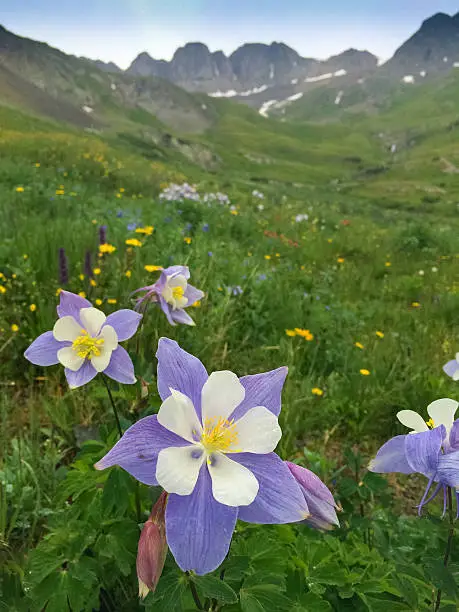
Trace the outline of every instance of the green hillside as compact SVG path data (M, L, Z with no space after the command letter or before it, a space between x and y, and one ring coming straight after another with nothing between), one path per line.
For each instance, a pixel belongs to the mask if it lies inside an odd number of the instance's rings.
M440 589L445 612L454 610L459 595L457 545L452 548L450 570L443 562L448 526L440 519L444 500L430 502L422 520L415 515L427 481L423 475L380 476L367 470L368 462L389 437L409 431L395 419L401 409L417 410L427 420L426 406L437 398L457 396L457 384L444 374L441 366L458 352L459 195L456 103L459 83L455 73L444 80L388 93L384 103L358 112L358 95L347 111L333 117L328 108L334 94L326 87L290 107L288 120L266 119L247 106L188 93L162 80L103 74L93 65L43 46L21 45L17 58L9 58L0 70L0 447L0 610L38 612L188 611L196 608L210 612L364 612L433 610ZM93 466L117 441L119 431L160 410L155 354L160 336L173 339L203 362L209 371L228 370L243 376L288 366L289 372L282 397L280 457L313 470L331 489L338 506L340 527L323 534L303 522L263 526L239 520L229 553L220 569L205 576L181 572L169 552L157 592L139 601L136 562L138 537L157 497L157 489L138 482L119 467L97 472ZM133 292L156 282L161 269L173 265L188 265L192 283L206 294L187 309L197 326L171 326L157 304L150 303L137 336L123 344L134 362L137 384L119 384L101 374L83 387L70 390L61 365L35 366L24 359L24 350L42 333L53 328L62 289L85 297L107 314L134 307ZM273 484L272 505L291 501ZM191 192L184 182L194 184L200 198L169 194ZM134 446L137 460L152 449ZM318 512L312 498L309 519ZM193 516L182 527L193 528Z

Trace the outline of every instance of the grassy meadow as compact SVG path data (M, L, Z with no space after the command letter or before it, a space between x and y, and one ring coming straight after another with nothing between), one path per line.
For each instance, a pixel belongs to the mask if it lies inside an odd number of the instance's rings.
M442 559L447 533L439 504L431 504L421 520L415 511L425 485L420 478L384 478L366 471L369 459L390 436L406 432L394 416L402 408L423 412L437 397L458 397L456 385L442 372L442 365L458 352L459 268L459 189L424 143L393 160L369 127L357 131L346 126L295 126L257 118L246 108L225 114L223 101L218 126L201 138L223 158L223 165L211 174L176 155L151 160L113 136L105 139L5 109L1 110L0 157L0 522L0 609L6 611L193 610L188 584L192 579L208 610L255 612L430 610L438 587L443 590L443 610L457 610L459 555L453 548L451 569L444 569ZM140 382L132 387L111 385L124 429L161 405L155 383L157 342L164 335L201 359L209 371L228 369L242 376L288 365L289 373L283 395L281 456L314 470L331 489L341 507L340 527L324 535L302 525L258 526L239 523L221 583L219 571L208 577L184 577L169 556L157 591L142 603L137 596L135 557L140 524L145 521L158 492L138 484L119 468L97 473L92 466L118 439L110 403L98 378L81 389L69 390L61 367L37 368L24 359L23 352L40 333L53 328L60 289L83 294L106 313L133 306L132 291L156 281L160 268L175 264L189 265L192 284L205 292L205 298L189 309L197 327L171 327L158 307L149 307L139 335L127 343ZM171 183L193 182L201 195L224 191L231 202L166 201L159 196ZM99 253L99 227L104 226L111 253ZM59 249L68 260L68 283L60 278ZM456 147L448 138L436 144L440 156L443 147ZM364 171L384 165L384 173Z

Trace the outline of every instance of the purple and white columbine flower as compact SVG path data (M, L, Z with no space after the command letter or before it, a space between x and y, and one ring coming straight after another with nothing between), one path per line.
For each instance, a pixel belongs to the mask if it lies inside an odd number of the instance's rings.
M421 514L423 506L429 503L442 489L444 497L444 512L446 508L446 490L448 486L456 490L459 511L459 495L457 491L459 487L459 420L453 420L459 404L456 400L445 398L432 402L427 409L430 420L426 423L421 415L411 410L402 410L397 415L399 422L413 430L409 434L396 436L384 444L379 450L375 458L369 464L369 471L380 473L397 472L406 474L419 473L427 477L429 481L418 507L419 514ZM433 483L435 485L431 495L429 493Z
M227 554L237 519L252 523L278 524L302 521L311 515L303 492L286 464L273 452L281 436L278 418L281 407L281 392L287 371L285 367L265 373L238 378L234 373L227 371L214 372L209 376L203 364L195 357L181 349L175 341L161 337L158 348L158 390L163 402L157 415L143 418L128 429L120 440L95 466L98 470L119 465L142 483L149 485L161 485L169 494L166 512L166 536L169 547L181 569L203 574L213 571L221 564Z
M70 387L77 388L89 382L100 372L121 383L133 385L136 381L133 364L126 350L117 343L133 337L143 316L133 310L125 309L113 313L106 317L104 313L93 307L89 301L73 293L62 291L60 295L60 303L56 310L59 317L53 329L40 335L23 354L31 363L41 366L48 366L60 363L65 367L65 374Z
M159 302L161 308L165 314L169 323L174 326L178 323L182 323L191 326L195 325L194 321L184 310L204 297L204 293L187 283L190 275L188 266L174 265L163 270L158 280L153 285L142 287L135 292L145 292L144 296L137 300L136 311L147 305L148 301L155 302Z

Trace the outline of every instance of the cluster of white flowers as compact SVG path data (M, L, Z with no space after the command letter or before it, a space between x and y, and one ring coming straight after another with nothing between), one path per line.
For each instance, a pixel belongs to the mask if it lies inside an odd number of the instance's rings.
M159 196L160 200L169 201L185 201L183 200L200 201L200 196L195 185L191 185L187 183L180 184L182 185L172 183L162 190Z
M182 202L186 200L207 203L209 206L216 202L222 205L227 205L231 203L228 195L220 192L212 193L206 193L202 195L198 192L196 185L190 185L189 183L177 184L172 183L162 190L158 198L163 201L171 201Z
M297 214L295 218L295 222L299 223L300 222L306 221L309 219L309 215L307 214Z
M202 197L202 201L205 203L211 204L215 202L217 202L222 205L226 205L230 204L230 200L228 195L220 192L215 192L217 193L207 193Z
M265 197L263 193L257 190L253 190L252 192L252 196L256 198L263 199Z

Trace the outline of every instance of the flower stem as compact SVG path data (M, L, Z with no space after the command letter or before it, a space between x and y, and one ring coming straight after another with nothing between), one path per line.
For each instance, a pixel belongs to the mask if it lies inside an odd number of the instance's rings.
M455 519L454 514L452 496L452 489L448 485L447 490L447 501L448 505L449 525L449 529L447 542L444 557L443 563L444 567L447 567L450 557L454 535L455 527L454 523ZM442 592L439 588L437 595L434 610L436 612L439 610L441 602Z
M109 386L105 376L103 375L102 374L102 379L107 391L111 405L112 406L116 421L119 435L120 439L121 438L123 434L116 406Z
M193 581L190 576L189 572L185 572L189 578L189 584L192 596L198 610L203 610L203 607L201 602L195 585Z

